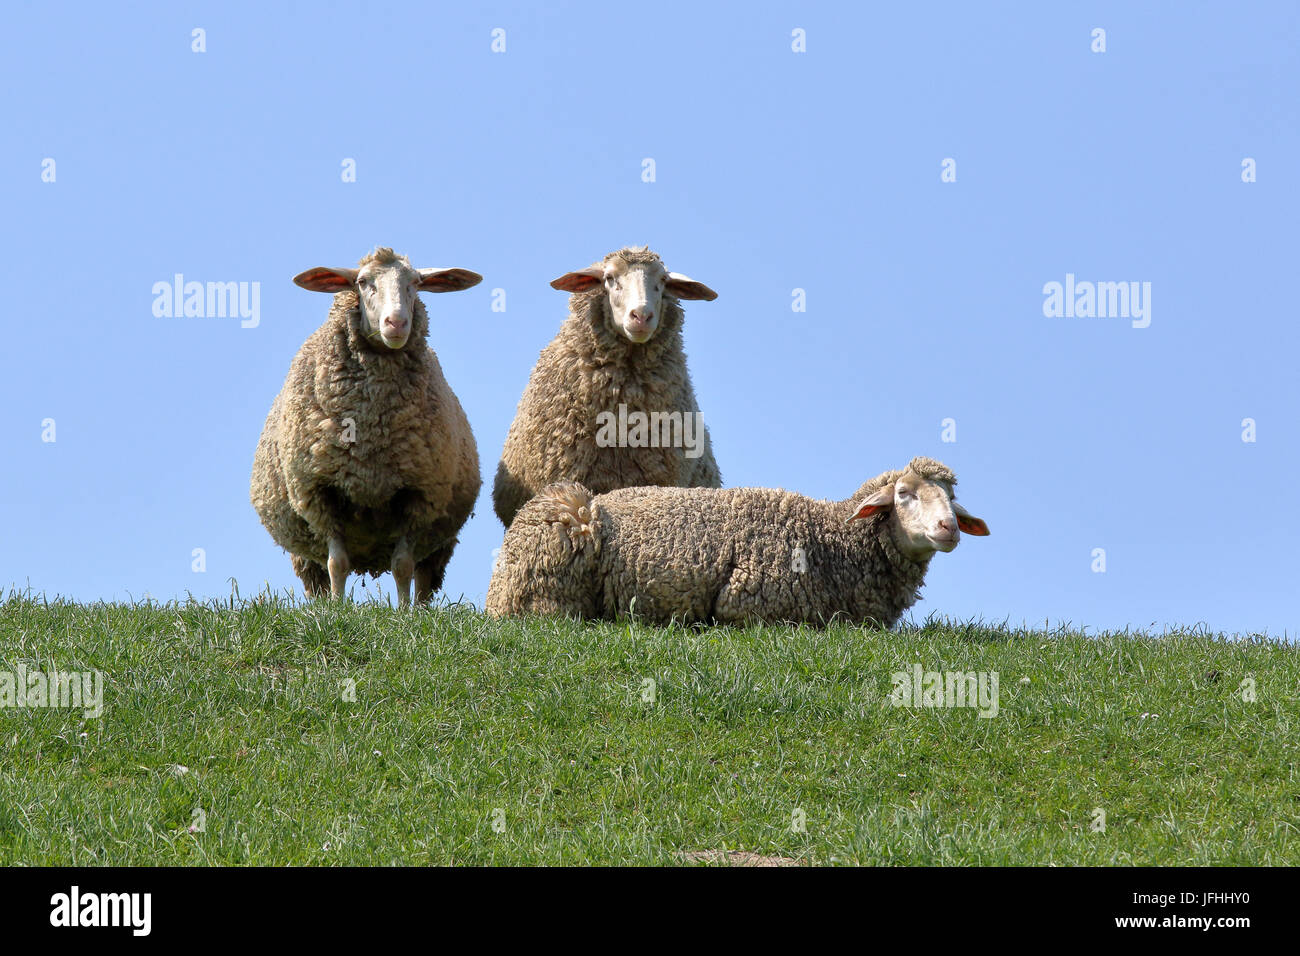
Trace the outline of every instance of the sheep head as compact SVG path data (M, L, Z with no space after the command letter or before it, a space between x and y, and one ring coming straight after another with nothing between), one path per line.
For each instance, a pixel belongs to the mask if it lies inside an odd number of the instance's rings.
M668 272L657 254L644 247L624 249L611 253L601 262L578 271L567 273L551 283L552 288L573 293L603 291L610 307L606 312L615 327L615 331L635 344L644 344L652 339L659 327L662 297L665 293L678 299L713 300L718 296L714 291L682 274Z
M350 291L356 294L366 338L393 350L403 349L414 331L418 292L447 292L467 289L479 283L482 277L476 273L456 268L414 269L406 257L394 253L391 248L382 247L363 258L356 269L318 267L307 270L294 277L294 283L308 290L336 294Z
M905 557L917 561L925 560L937 551L950 552L957 546L961 532L977 536L985 536L990 533L984 521L974 516L953 499L955 476L939 462L926 458L915 458L904 471L884 476L888 481L865 496L845 522L850 524L877 514L886 514L888 532L897 548Z

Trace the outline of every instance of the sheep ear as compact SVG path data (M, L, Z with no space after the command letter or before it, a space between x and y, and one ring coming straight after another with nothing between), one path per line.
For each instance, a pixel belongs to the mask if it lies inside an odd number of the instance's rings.
M972 515L961 505L954 501L951 505L958 520L958 527L961 532L975 536L988 536L990 532L985 522L981 519Z
M876 491L860 502L857 511L844 521L846 525L856 520L860 520L893 507L894 497L894 485L891 483Z
M437 293L459 291L473 287L482 281L482 276L474 272L458 268L444 268L438 269L428 268L419 270L422 277L419 286L420 290Z
M598 264L579 271L570 272L550 282L551 288L572 293L586 292L597 286L603 281L604 271L604 264Z
M335 294L353 287L358 273L357 269L337 269L325 267L316 267L307 270L294 277L293 282L306 290Z
M669 273L665 288L668 293L679 299L712 301L717 298L717 293L705 285L679 273Z

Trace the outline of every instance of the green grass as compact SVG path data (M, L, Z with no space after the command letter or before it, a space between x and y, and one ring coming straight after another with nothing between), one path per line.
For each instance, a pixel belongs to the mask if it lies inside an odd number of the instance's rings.
M466 606L405 613L372 605L295 606L269 596L236 604L75 605L13 593L0 602L0 670L100 670L107 681L102 718L63 709L0 709L0 864L667 864L682 851L742 849L822 864L1288 864L1300 863L1300 780L1296 768L1300 648L1288 643L1197 634L1091 636L942 623L882 633L852 628L652 628L635 623L493 622ZM892 707L890 675L918 663L926 669L998 672L1000 714L983 720L974 710ZM1091 829L1094 807L1106 811L1105 832ZM656 681L656 701L641 700L645 680ZM1245 678L1254 678L1256 700L1242 700ZM343 699L346 681L355 682L355 702Z

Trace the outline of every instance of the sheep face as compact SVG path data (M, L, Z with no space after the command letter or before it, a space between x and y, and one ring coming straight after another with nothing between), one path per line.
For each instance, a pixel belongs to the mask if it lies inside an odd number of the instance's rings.
M410 337L421 274L405 263L398 261L382 264L373 261L358 270L356 281L359 303L368 336L373 340L376 332L384 345L391 349L401 349Z
M367 339L393 350L402 349L411 337L419 291L446 292L469 288L481 281L482 276L464 269L414 269L406 258L387 248L381 248L362 259L358 269L342 269L319 267L305 271L294 278L295 283L310 290L336 294L350 289L356 292Z
M667 272L658 256L645 249L625 249L606 257L603 262L576 272L570 272L551 283L553 288L574 293L603 290L608 306L604 313L614 332L635 344L645 344L653 338L660 325L662 299L665 293L678 299L694 299L713 300L717 295L712 290L684 275Z
M609 304L609 313L616 329L630 341L639 344L647 342L654 336L659 324L661 299L667 282L667 273L661 263L639 263L632 266L619 258L606 264L602 279Z
M860 502L857 510L845 523L852 523L878 513L888 513L888 530L896 547L908 558L918 561L927 559L937 551L950 552L957 546L961 532L979 536L988 535L989 531L984 521L972 515L953 500L951 486L941 481L926 480L911 474L905 474L894 482L879 489Z

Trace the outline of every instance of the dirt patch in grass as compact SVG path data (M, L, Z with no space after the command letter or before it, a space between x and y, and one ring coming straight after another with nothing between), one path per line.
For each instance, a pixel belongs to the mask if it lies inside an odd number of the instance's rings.
M700 851L684 851L677 854L685 863L747 867L789 867L805 865L801 860L780 856L764 855L748 851L734 850L704 850Z

